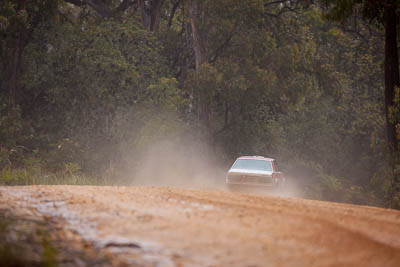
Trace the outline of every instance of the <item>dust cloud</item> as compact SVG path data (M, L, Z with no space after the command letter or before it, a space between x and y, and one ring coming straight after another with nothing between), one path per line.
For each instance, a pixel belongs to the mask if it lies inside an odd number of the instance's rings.
M225 177L227 172L234 160L229 161L220 159L217 155L224 153L219 153L212 147L192 138L184 137L179 138L159 140L153 142L140 152L130 158L131 166L125 176L127 179L127 184L134 186L162 186L212 190L220 190L261 195L267 195L300 198L304 197L298 179L292 176L286 175L286 183L284 188L280 190L262 186L251 186L237 190L228 189L225 183Z
M285 186L281 192L279 192L279 195L285 197L300 198L304 198L304 193L302 189L303 187L300 183L298 177L293 176L291 175L285 174L286 181Z
M264 196L274 196L294 198L304 198L302 188L299 183L295 180L295 178L290 176L286 176L286 182L284 187L279 189L267 186L245 186L235 187L235 189L229 191L231 191Z
M174 139L159 140L148 146L146 150L135 157L132 167L128 174L129 180L131 185L162 186L167 186L189 188L202 188L206 189L211 188L225 188L225 175L228 167L224 166L216 157L213 148L202 143L194 141L188 138L179 138L178 140Z

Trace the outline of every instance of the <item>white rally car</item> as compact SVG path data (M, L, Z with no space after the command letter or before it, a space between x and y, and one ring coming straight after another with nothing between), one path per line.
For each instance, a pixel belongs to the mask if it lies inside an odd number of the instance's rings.
M236 159L234 163L227 173L226 178L226 183L228 187L232 189L239 186L264 186L273 187L281 189L284 185L285 179L283 175L279 170L275 159L258 156L243 156Z

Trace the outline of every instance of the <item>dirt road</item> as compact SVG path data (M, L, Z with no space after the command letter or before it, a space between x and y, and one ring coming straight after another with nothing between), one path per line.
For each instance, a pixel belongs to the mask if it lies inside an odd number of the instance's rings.
M342 266L400 266L400 211L298 199L263 196L217 191L207 191L152 187L104 187L82 186L33 186L31 187L0 187L0 206L28 216L44 216L56 218L63 222L63 226L77 233L84 239L91 242L100 251L107 251L123 262L131 265L148 266Z

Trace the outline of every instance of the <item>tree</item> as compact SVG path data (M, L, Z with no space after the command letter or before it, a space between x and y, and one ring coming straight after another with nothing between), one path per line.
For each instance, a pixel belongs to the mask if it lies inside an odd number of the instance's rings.
M189 0L188 2L189 18L191 26L193 47L195 58L196 73L197 79L200 74L202 66L208 63L208 55L207 50L205 46L205 38L203 30L201 26L201 21L205 19L204 16L205 16L203 8L203 1L199 0ZM205 137L208 142L212 143L211 137L212 139L211 113L209 97L209 93L207 88L199 88L200 92L199 94L200 98L199 100L200 104L199 111L200 122L205 128Z
M386 125L387 138L390 151L392 151L394 159L398 157L399 149L398 139L396 130L400 123L399 121L396 121L396 114L393 114L394 106L399 105L395 101L395 89L400 86L399 73L399 63L397 39L397 27L399 23L397 11L398 4L398 0L387 0L383 1L365 0L340 1L334 0L323 0L328 6L327 18L335 20L341 20L347 18L356 12L361 9L365 19L371 23L377 23L384 27L385 35L384 71L385 83L385 103ZM393 174L394 187L397 197L400 202L399 174L396 174L395 168L397 163L393 159L393 164L394 176Z
M34 121L36 148L46 155L45 151L52 155L46 160L52 171L61 169L66 161L79 164L86 173L93 173L107 168L111 165L124 167L125 160L122 155L136 155L157 136L167 135L179 128L180 124L177 110L180 106L180 97L175 80L171 76L164 57L161 53L162 47L154 34L141 29L141 23L127 13L117 18L100 19L90 11L67 5L62 10L67 19L62 19L57 23L44 23L35 31L33 42L27 46L27 60L22 79L24 121ZM54 150L54 144L60 144L60 151ZM48 141L44 142L40 141L45 135Z
M2 64L2 73L0 86L3 91L8 86L9 110L13 110L18 105L19 83L21 68L23 60L24 49L28 44L35 29L41 22L50 18L54 17L58 5L56 1L47 0L45 1L32 1L20 0L18 1L3 1L0 5L0 33L2 37L2 42L0 45Z

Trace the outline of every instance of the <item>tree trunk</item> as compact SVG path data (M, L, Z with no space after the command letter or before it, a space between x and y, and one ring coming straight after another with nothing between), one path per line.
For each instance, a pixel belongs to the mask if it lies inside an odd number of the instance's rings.
M193 47L195 54L196 70L197 74L200 70L202 64L207 63L207 52L205 48L203 37L199 27L201 22L202 11L201 0L189 0L189 14L190 22L192 30L192 35Z
M150 31L157 31L158 29L159 24L160 20L160 13L163 2L163 0L153 0L151 12Z
M202 7L202 0L189 0L188 3L189 17L192 31L192 35L193 49L195 53L196 73L197 77L200 73L202 65L208 63L208 56L206 48L204 42L204 35L200 29L202 14L203 16ZM211 144L213 143L212 137L211 112L210 97L206 87L201 89L199 85L200 109L200 117L199 115L200 124L205 128L204 134L208 142Z
M12 61L11 68L10 84L9 89L9 110L13 110L16 107L17 103L17 99L19 88L19 77L21 62L23 46L22 35L22 29L18 34L18 38L16 39L14 48Z
M164 1L162 0L154 0L150 1L140 0L138 2L142 18L142 24L144 29L152 32L157 30L159 25L161 8Z
M140 12L141 12L142 22L143 28L146 30L150 30L150 24L151 19L148 13L146 4L144 0L140 0L138 1Z
M11 71L10 75L9 92L9 104L8 108L10 112L12 110L17 106L17 99L19 91L19 76L21 65L22 54L24 49L23 38L24 31L22 26L18 26L18 36L15 42L10 69ZM25 10L26 0L20 0L18 3L18 10Z
M395 125L389 117L389 107L393 105L394 93L395 86L399 86L399 70L398 63L397 40L396 24L397 17L395 11L394 3L391 1L392 3L386 7L385 26L385 93L385 102L387 125L387 135L390 147L393 152L398 150L397 146L396 129Z
M390 118L389 109L390 106L394 105L394 92L396 87L399 87L399 70L397 39L397 32L396 30L397 24L396 5L394 0L390 0L385 7L385 63L384 61L385 69L385 107L387 126L387 136L390 149L394 154L397 159L397 155L395 155L398 151L398 142L396 132L396 123ZM395 172L394 177L394 184L396 190L399 180L397 175ZM396 194L400 194L397 191Z

